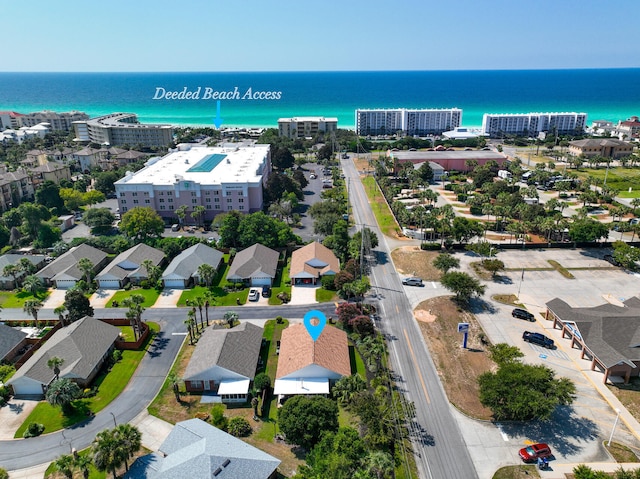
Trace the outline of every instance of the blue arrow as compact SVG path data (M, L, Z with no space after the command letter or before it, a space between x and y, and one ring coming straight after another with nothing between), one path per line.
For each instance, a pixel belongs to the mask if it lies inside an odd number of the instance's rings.
M214 119L214 124L217 130L218 129L219 129L223 121L223 120L220 116L220 100L217 100L216 107L216 116Z

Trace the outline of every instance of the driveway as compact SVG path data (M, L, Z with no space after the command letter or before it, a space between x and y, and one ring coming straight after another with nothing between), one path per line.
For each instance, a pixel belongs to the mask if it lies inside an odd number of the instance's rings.
M39 402L38 400L12 398L5 407L0 408L0 440L10 440L14 438L15 433Z
M50 288L49 290L50 292L49 296L44 300L43 304L42 309L54 309L60 306L64 303L65 299L65 295L67 290Z
M302 305L309 304L313 304L317 303L316 298L316 292L318 288L319 290L320 285L292 285L291 300L289 304Z
M115 294L117 290L98 289L90 298L90 303L92 307L97 308L102 308L106 307L111 297Z
M177 304L184 290L178 289L164 289L154 304L151 308L167 308L176 307Z

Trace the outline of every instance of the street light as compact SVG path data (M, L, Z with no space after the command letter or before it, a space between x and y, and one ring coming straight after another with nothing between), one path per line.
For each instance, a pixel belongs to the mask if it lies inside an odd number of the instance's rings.
M616 411L617 415L615 420L614 423L607 445L607 447L610 447L613 436L618 422L620 416L621 410L616 408Z

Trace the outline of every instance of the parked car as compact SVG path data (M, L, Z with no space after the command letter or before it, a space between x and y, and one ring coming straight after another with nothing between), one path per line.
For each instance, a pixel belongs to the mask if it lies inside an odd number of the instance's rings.
M423 286L423 281L421 278L417 277L410 277L402 279L402 283L403 285L416 286Z
M309 177L311 179L316 179L317 177L315 173L311 173Z
M262 287L262 296L268 298L271 296L271 287L266 285Z
M260 296L260 293L258 289L251 288L248 296L249 301L258 301Z
M531 322L535 322L535 318L533 314L523 309L519 308L515 308L512 312L512 316L516 318L523 319Z
M542 334L533 332L525 331L522 337L525 342L528 342L542 346L548 349L553 349L555 346L553 340Z
M543 443L536 443L521 449L520 448L519 455L525 463L536 462L538 458L547 458L553 456L550 448L547 444Z

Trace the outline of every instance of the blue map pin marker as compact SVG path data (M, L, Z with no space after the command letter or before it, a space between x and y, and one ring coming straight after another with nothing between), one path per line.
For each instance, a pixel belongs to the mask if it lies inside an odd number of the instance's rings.
M314 342L319 338L326 324L327 320L325 314L318 310L311 310L304 315L303 322L308 333ZM318 320L318 324L315 325L311 322L314 318Z

